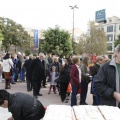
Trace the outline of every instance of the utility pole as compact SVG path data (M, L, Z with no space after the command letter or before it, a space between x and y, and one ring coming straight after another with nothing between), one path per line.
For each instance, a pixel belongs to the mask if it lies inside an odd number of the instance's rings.
M72 8L71 9L73 10L73 26L72 37L72 41L73 53L74 55L75 51L74 40L74 11L75 7L76 9L80 9L76 6L78 5L73 5L75 6L68 6Z

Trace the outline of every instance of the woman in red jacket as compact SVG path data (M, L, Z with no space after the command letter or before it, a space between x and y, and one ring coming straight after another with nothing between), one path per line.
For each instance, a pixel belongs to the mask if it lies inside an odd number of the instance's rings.
M77 105L77 100L76 96L78 92L79 86L80 88L81 79L81 75L80 62L80 58L78 57L74 57L73 60L73 64L71 68L70 76L71 80L72 91L71 100L71 106Z

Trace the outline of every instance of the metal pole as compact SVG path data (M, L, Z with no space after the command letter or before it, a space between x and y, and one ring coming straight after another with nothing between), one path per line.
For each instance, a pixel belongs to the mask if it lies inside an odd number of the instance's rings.
M73 32L72 37L72 41L73 53L73 55L75 51L74 48L74 6L73 9Z
M75 43L74 38L74 9L77 8L78 9L77 5L73 5L75 6L68 6L72 8L70 9L73 9L73 25L72 38L72 45L73 49L73 53L74 55L75 51L74 41Z

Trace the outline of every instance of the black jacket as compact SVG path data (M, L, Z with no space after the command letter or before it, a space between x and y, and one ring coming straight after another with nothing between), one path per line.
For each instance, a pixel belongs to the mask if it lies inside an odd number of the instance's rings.
M24 64L24 66L26 69L26 77L30 79L31 79L32 76L30 67L32 62L32 61L31 57L30 59L26 60Z
M68 65L66 65L61 69L60 74L60 82L62 82L69 83L70 81L70 66Z
M93 78L94 78L95 75L97 74L100 67L100 64L97 64L97 63L91 67L90 73ZM92 90L94 87L92 89L93 84L94 86L94 82L95 78L94 80L92 78L91 87L91 91L90 89L91 94L95 94L92 92Z
M34 59L31 64L30 68L31 68L32 79L33 81L36 80L41 80L41 77L44 73L44 67L42 63L39 58L35 59Z
M99 93L100 97L100 104L103 105L116 106L116 101L114 97L113 96L115 90L116 92L116 71L115 66L110 65L110 62L105 63L103 66L102 65L98 71L97 75L95 76L96 78L96 80L94 84L97 92Z
M92 66L90 72L93 77L97 74L98 70L100 67L100 65L98 64L94 64L96 65Z
M17 93L13 94L9 94L8 105L8 110L11 112L14 119L15 120L38 120L44 116L45 112L43 105L38 100L27 94L21 93Z

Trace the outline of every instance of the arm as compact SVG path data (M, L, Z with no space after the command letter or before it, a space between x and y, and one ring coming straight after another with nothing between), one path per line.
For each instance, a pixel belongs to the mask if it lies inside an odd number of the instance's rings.
M114 90L111 86L110 88L110 84L109 86L110 82L109 84L110 80L108 78L107 70L106 65L103 65L101 68L100 67L96 76L96 79L94 84L95 86L95 88L99 95L107 99L109 99L113 98L114 94Z
M11 67L13 67L13 64L12 59L10 59L8 60Z
M116 100L116 101L120 102L120 93L114 92L113 96Z
M17 106L14 106L10 111L12 114L12 116L10 120L12 120L13 117L14 119L15 120L22 120L21 108Z
M76 70L75 71L75 66L72 66L71 68L70 75L71 79L72 79L76 82L78 82L79 81L74 74L75 74Z

